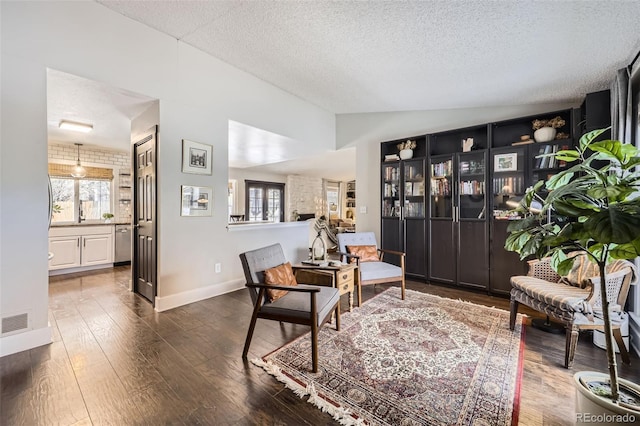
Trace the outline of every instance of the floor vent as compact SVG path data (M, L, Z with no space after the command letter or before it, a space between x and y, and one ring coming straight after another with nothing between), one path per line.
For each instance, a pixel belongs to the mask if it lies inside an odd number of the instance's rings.
M20 314L8 317L2 318L2 334L12 333L16 331L23 330L28 328L28 313Z

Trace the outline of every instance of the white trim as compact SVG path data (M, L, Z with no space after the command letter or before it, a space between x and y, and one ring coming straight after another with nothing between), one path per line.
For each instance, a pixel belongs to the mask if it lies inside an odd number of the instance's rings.
M273 223L255 222L251 222L231 223L227 225L227 231L238 231L251 230L266 229L281 228L309 226L309 221L297 221L295 222L279 222Z
M241 279L235 279L233 280L187 291L163 297L156 296L155 301L155 311L161 312L181 306L224 294L244 288L245 281Z
M0 338L0 357L1 357L52 343L52 335L51 326L42 328L8 336Z
M105 264L70 268L53 270L49 270L49 276L63 275L78 272L89 271L93 270L109 268L113 268L115 263L109 263Z

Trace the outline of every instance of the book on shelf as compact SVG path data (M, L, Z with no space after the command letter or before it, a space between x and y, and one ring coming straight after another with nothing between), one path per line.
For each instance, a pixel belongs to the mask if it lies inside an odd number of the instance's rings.
M398 154L388 154L390 155L385 155L385 161L395 161L400 159Z

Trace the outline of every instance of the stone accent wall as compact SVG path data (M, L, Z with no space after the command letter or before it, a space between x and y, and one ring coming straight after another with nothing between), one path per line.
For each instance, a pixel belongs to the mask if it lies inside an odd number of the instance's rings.
M130 152L109 150L84 145L80 147L80 160L83 165L109 168L113 169L114 178L112 195L115 208L113 221L118 222L131 222L132 208L131 200L132 198L132 188L120 188L121 184L131 186L132 176L123 176L131 173L131 159ZM77 146L71 144L51 142L48 145L48 161L53 163L70 164L75 164L78 155Z
M300 214L315 213L317 218L324 213L323 202L323 182L322 178L311 177L298 175L288 175L286 183L286 206L285 221L291 221L294 209Z

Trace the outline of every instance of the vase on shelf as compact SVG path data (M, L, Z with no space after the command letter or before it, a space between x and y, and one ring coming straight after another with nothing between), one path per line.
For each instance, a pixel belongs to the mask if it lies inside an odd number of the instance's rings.
M556 129L552 127L543 127L534 131L534 138L536 142L548 142L554 140L556 135Z
M399 151L399 156L401 160L411 159L413 156L413 150L411 149L404 149Z

